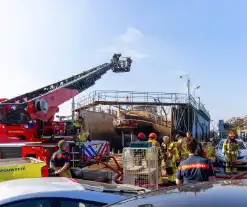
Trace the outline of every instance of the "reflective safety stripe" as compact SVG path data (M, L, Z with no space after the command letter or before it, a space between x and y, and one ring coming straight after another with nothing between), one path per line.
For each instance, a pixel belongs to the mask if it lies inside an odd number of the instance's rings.
M237 154L238 151L226 151L227 154Z
M200 169L208 169L211 167L207 164L196 163L194 164L186 164L178 168L178 170L181 170L179 171L183 170L187 170L195 168Z
M156 146L157 145L157 141L155 140L149 140L147 141L152 143L152 146Z

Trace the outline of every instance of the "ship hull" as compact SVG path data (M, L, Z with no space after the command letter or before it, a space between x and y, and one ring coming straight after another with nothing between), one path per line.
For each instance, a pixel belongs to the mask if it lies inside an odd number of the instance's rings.
M132 133L136 136L141 132L145 134L148 139L148 135L153 132L157 134L159 140L161 140L163 136L170 136L171 130L172 129L168 126L158 124L153 122L135 119L136 120L124 119L120 119L122 120L117 120L119 124L119 122L119 121L123 123L129 122L130 124L120 124L117 126L115 123L114 125L116 133L120 136L124 133L129 134L127 133ZM135 122L136 123L131 125L131 121Z
M122 145L122 131L126 134L131 133L133 133L135 139L140 131L148 136L151 132L155 132L158 136L160 140L164 135L170 135L171 128L167 126L163 125L156 124L153 122L145 120L138 120L137 117L133 121L138 124L134 127L126 126L118 127L114 124L116 120L117 120L116 115L104 113L105 112L100 112L86 111L84 115L83 115L85 122L86 129L90 134L90 139L93 140L105 140L110 142L111 148L115 150L115 151L120 150L122 150L123 146ZM130 120L129 118L128 121Z
M116 132L114 127L113 126L113 121L116 117L116 115L104 113L105 112L100 112L86 111L84 115L83 115L85 123L86 129L90 134L90 139L93 140L105 140L110 142L111 148L116 150L120 150L122 149L121 138Z

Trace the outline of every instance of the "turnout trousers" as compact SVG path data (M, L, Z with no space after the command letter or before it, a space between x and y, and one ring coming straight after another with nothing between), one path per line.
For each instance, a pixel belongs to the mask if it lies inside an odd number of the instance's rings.
M230 173L233 172L233 173L237 172L237 168L235 166L237 158L236 154L234 153L235 154L229 153L227 153L226 156L226 173Z

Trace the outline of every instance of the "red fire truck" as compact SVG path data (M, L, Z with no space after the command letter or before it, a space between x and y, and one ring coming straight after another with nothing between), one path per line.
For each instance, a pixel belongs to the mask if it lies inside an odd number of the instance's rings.
M120 59L121 54L115 54L110 63L106 63L65 79L44 87L11 99L0 99L0 158L4 159L8 158L29 157L39 158L48 162L53 152L57 150L55 147L58 139L73 139L73 136L65 136L66 132L66 126L64 122L54 122L54 116L59 110L58 106L72 98L88 88L94 85L96 80L100 79L109 69L116 73L123 72L129 72L131 65L127 58Z

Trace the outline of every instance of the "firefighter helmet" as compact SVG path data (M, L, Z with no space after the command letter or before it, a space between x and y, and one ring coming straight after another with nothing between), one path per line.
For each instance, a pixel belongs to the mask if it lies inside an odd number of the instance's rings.
M144 139L145 138L145 134L141 132L138 134L138 138L140 139Z
M156 139L157 137L158 136L154 133L150 133L149 136L149 138Z

